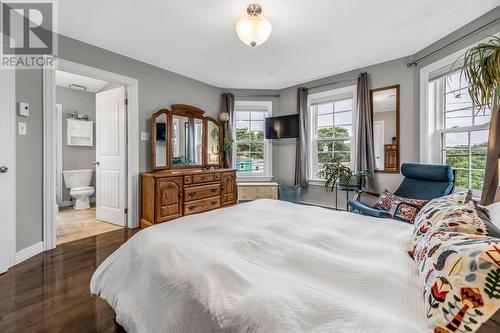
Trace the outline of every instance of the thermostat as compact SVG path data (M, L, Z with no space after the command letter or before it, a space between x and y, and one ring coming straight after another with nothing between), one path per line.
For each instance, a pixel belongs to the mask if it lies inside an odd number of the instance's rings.
M28 103L20 102L18 104L18 114L19 116L28 117L29 115L29 105Z

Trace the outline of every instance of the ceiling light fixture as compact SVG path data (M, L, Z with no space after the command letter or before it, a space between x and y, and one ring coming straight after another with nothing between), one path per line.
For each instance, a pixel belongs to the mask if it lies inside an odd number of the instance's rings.
M271 34L272 26L270 22L260 15L262 14L262 8L256 4L252 4L247 7L247 12L249 16L238 21L236 27L236 31L239 38L242 42L250 46L254 47L262 44L268 39Z

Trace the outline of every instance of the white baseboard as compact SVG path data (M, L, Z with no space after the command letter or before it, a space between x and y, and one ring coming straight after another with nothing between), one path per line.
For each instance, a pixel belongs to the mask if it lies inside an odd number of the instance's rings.
M15 264L18 264L40 253L44 251L44 242L40 242L17 252L15 258Z

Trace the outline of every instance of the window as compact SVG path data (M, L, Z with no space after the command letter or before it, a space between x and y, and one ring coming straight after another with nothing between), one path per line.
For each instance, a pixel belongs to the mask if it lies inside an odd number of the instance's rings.
M334 160L339 162L349 167L353 167L353 130L355 103L355 86L352 86L309 96L310 106L310 123L311 127L310 154L310 171L309 180L321 180L318 173L326 162Z
M439 162L452 167L457 170L457 188L464 189L471 189L478 195L482 189L486 163L489 124L491 116L491 112L487 106L474 105L468 93L468 83L465 78L460 76L460 70L453 72L430 81L429 88L433 93L437 117L437 138L440 151Z
M265 118L271 116L272 112L272 102L242 101L235 101L235 114L234 135L235 143L234 145L235 153L233 154L235 159L234 164L237 171L238 178L249 178L263 180L270 180L272 176L271 145L269 141L265 139L265 135L264 131L265 125Z

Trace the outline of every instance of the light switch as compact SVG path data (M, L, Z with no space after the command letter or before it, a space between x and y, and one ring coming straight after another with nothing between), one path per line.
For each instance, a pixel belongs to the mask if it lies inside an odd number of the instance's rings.
M148 132L141 132L141 141L149 141L150 139L150 133Z
M20 102L18 104L18 114L19 116L28 117L29 115L29 105L28 103Z
M25 122L19 122L18 125L18 134L21 135L27 135L27 126Z

